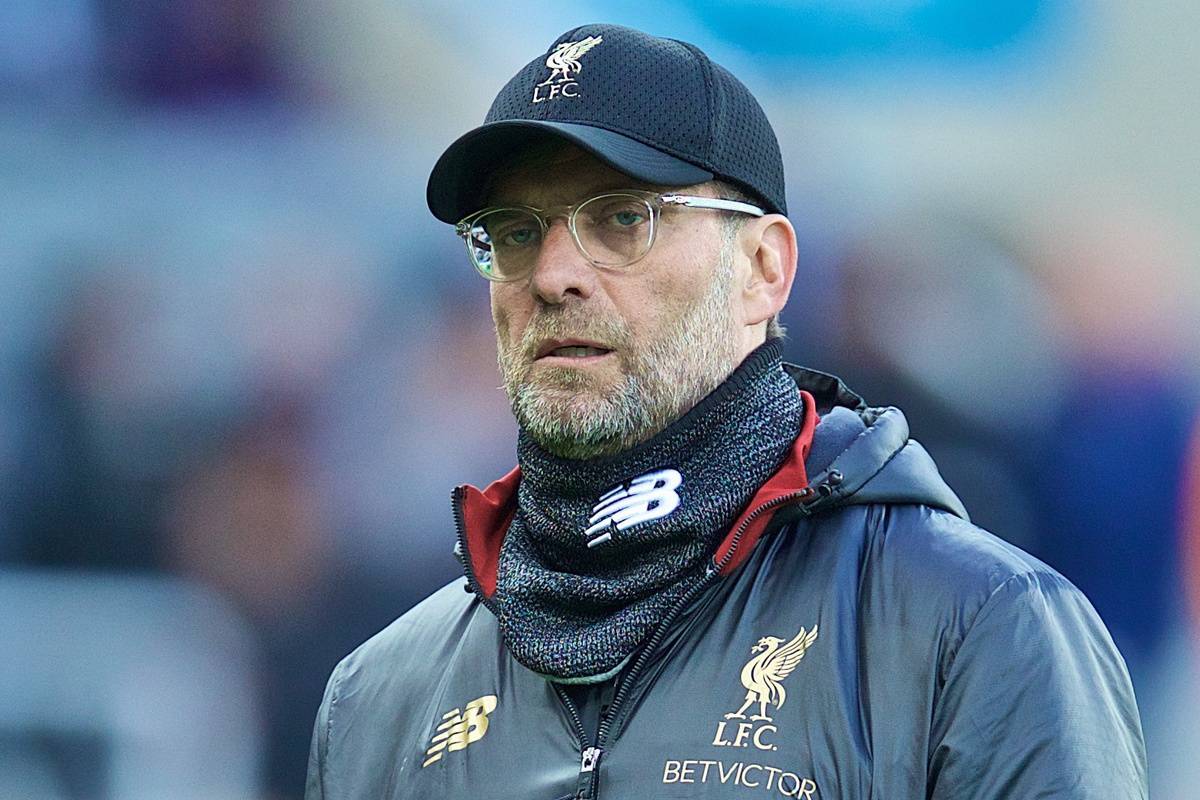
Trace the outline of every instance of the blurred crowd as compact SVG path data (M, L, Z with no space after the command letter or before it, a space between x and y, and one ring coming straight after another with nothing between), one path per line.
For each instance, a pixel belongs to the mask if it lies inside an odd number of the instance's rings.
M0 798L301 797L312 720L329 672L342 655L457 574L449 493L459 483L485 484L513 465L515 433L496 369L486 285L473 274L458 241L424 209L424 177L441 147L478 121L500 82L570 26L605 14L585 3L516 7L537 22L503 31L469 30L470 4L220 2L133 0L16 1L0 14L0 287ZM665 5L675 31L620 2L609 19L695 40L751 84L780 133L802 253L801 273L785 316L788 359L838 374L873 403L900 406L978 523L1041 557L1085 590L1127 658L1144 715L1156 798L1183 798L1197 773L1200 629L1200 274L1196 253L1200 191L1185 179L1200 110L1166 105L1150 120L1115 113L1130 96L1172 92L1163 65L1193 75L1198 57L1161 34L1198 15L1181 2L1161 10L1044 2L1025 18L997 17L999 42L975 40L943 21L939 58L887 60L888 47L849 36L841 46L782 48L756 70L750 35L709 4ZM939 0L950 21L963 3Z

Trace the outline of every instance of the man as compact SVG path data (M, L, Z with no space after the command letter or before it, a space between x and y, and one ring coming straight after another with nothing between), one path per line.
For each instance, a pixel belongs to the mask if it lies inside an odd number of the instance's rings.
M474 267L488 280L504 383L520 426L517 469L484 490L460 486L452 502L466 576L430 597L342 661L332 676L318 716L311 755L307 798L863 798L1145 798L1145 756L1134 698L1123 661L1086 598L1048 566L973 526L897 409L869 407L835 378L780 362L777 321L795 275L796 242L786 214L781 157L773 131L749 90L693 46L614 26L589 25L565 33L502 88L483 125L451 144L430 175L428 201L437 218L456 224Z

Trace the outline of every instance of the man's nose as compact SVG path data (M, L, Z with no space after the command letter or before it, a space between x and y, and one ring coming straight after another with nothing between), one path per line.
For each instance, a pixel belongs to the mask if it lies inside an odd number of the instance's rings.
M531 290L547 304L562 304L570 294L584 300L593 293L596 278L595 269L577 247L564 218L550 220L530 277Z

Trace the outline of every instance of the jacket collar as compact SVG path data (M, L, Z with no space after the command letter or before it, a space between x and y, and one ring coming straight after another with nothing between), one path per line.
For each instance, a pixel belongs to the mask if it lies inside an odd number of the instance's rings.
M862 397L853 391L837 376L794 364L784 363L785 370L801 390L811 394L816 404L817 413L824 417L833 407L842 406L861 413L868 409L868 405Z

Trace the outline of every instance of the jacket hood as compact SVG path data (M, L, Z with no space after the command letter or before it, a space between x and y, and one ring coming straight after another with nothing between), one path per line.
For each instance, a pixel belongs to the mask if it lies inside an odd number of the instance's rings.
M807 466L810 486L816 490L817 496L803 504L805 516L836 506L879 503L918 504L941 509L969 521L965 507L943 479L928 452L916 441L909 438L909 427L903 412L894 407L871 407L836 376L789 364L785 368L801 390L812 394L821 420L815 431Z
M902 411L893 407L872 407L835 376L786 363L784 368L799 387L805 410L801 432L782 466L756 493L713 554L713 568L725 575L733 571L748 556L769 525L826 512L839 506L879 503L919 504L941 509L967 520L965 507L941 477L931 457L918 442L909 439L909 427ZM459 536L455 551L467 569L469 587L486 599L494 595L501 543L514 515L521 476L519 466L483 490L466 484L454 491L454 507Z

